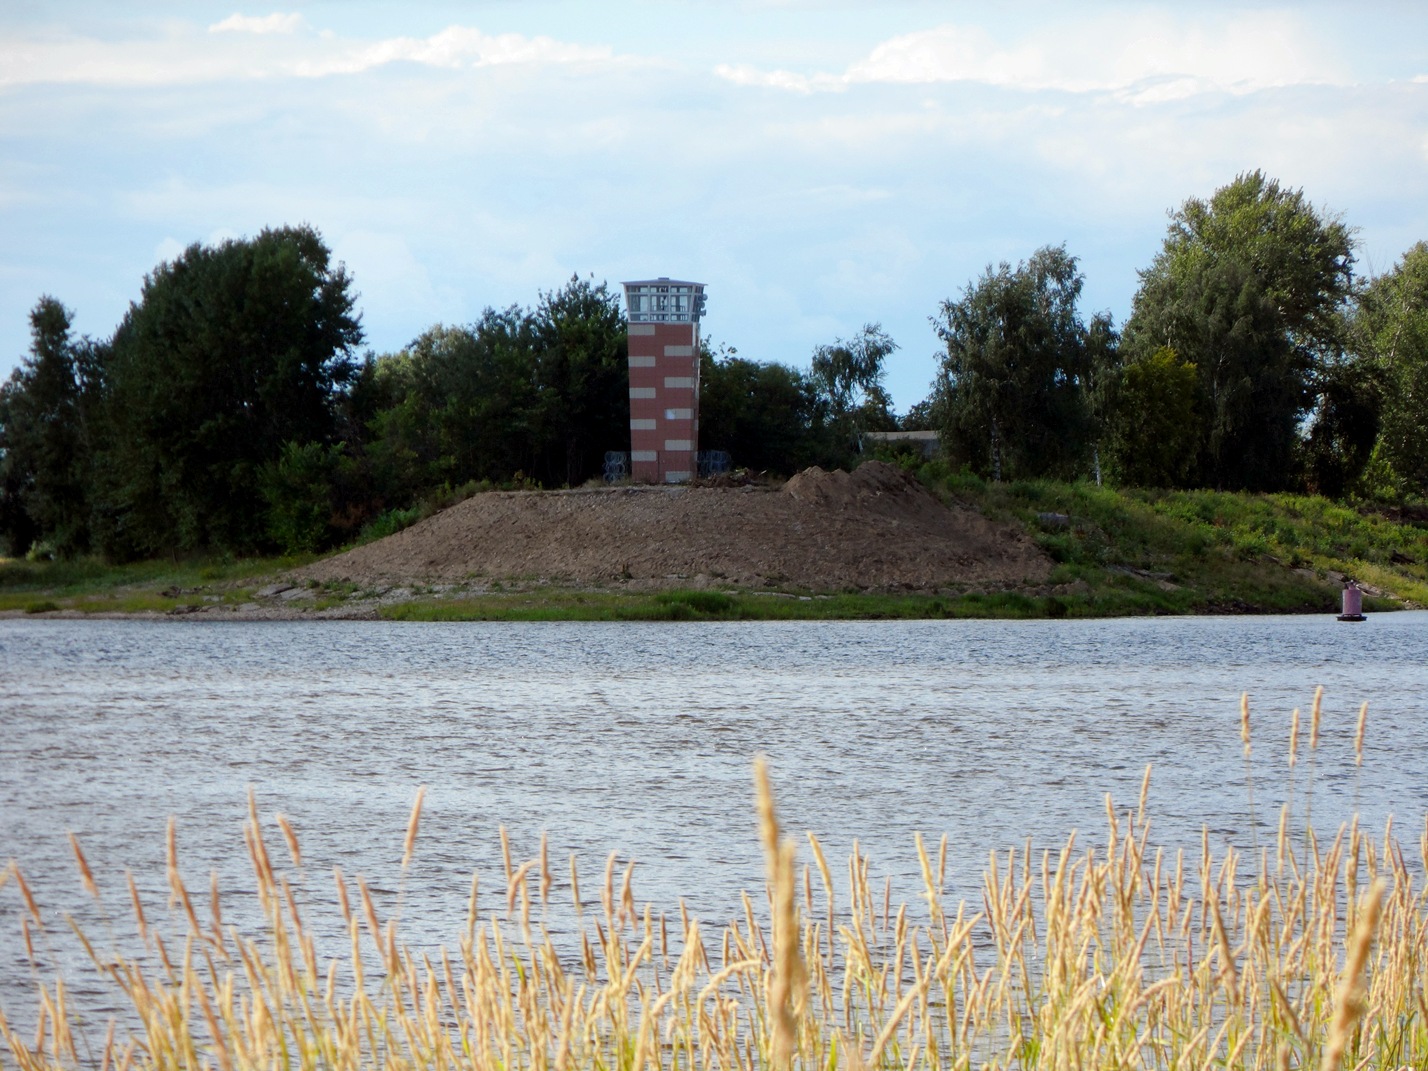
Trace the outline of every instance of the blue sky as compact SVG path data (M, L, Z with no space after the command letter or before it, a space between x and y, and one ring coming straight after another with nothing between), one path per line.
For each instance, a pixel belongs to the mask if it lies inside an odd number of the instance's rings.
M709 284L705 336L756 359L805 365L814 347L879 320L903 348L889 362L889 386L900 410L924 397L938 349L928 318L992 262L1023 259L1041 245L1065 242L1085 271L1084 310L1127 316L1137 276L1160 245L1168 209L1258 166L1357 228L1361 272L1383 271L1428 231L1428 5L1034 4L741 2L376 4L44 3L9 0L0 9L0 374L28 352L28 312L42 293L67 303L81 333L110 334L152 267L187 246L299 221L314 224L353 275L370 347L395 351L431 324L470 322L488 305L527 304L577 273L611 281L668 274Z

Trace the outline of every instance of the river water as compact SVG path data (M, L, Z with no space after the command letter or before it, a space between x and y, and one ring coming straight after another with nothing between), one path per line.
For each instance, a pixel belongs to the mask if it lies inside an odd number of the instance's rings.
M483 911L505 901L500 826L518 860L533 856L545 831L558 873L577 855L586 899L594 897L608 852L634 862L637 899L718 922L738 912L738 890L762 885L749 771L755 753L768 755L785 827L817 832L836 868L857 839L899 898L919 893L913 835L948 836L950 892L975 899L989 851L1023 844L1056 846L1075 828L1086 842L1103 836L1106 793L1122 808L1134 805L1148 763L1154 841L1198 849L1202 826L1216 845L1272 844L1279 806L1292 789L1285 761L1291 708L1308 707L1316 684L1325 686L1321 747L1294 775L1295 814L1312 805L1315 826L1332 827L1356 810L1376 829L1394 814L1400 836L1415 846L1428 808L1428 612L1403 612L1343 625L1326 616L1035 621L605 624L236 623L0 620L0 860L15 858L49 919L88 912L64 834L77 833L114 914L123 915L123 871L131 870L152 912L163 914L165 822L176 817L181 866L191 886L206 890L211 870L230 899L252 889L241 831L251 785L265 822L285 813L304 845L302 884L309 901L331 901L331 867L366 876L384 912L401 892L404 936L416 945L451 944L463 924L472 872L482 879ZM0 890L0 1006L14 1006L31 976L19 933L20 903L14 883ZM429 789L412 869L404 884L398 869L410 805L420 784ZM1239 695L1251 693L1253 804L1239 739ZM1361 701L1370 701L1363 770L1354 767L1354 724Z

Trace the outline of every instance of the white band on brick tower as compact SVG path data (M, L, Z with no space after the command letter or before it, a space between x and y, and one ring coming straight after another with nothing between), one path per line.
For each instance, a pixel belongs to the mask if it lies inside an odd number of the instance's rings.
M628 323L632 479L648 483L677 483L689 481L698 471L699 325L705 304L704 284L665 278L624 283Z

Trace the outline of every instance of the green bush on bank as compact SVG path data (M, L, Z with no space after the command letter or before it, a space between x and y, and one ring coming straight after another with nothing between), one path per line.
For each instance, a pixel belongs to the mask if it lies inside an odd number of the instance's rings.
M964 503L994 519L1021 524L1058 565L1057 581L1106 581L1118 575L1160 588L1167 594L1198 592L1168 599L1167 610L1211 609L1236 601L1267 610L1301 608L1295 604L1348 577L1415 604L1428 604L1428 510L1400 509L1395 516L1378 504L1341 504L1317 495L1125 488L1043 480L995 483L935 460L912 468L922 482L946 500Z
M409 507L389 509L379 514L362 527L353 545L364 545L397 533L453 505L479 494L495 490L506 491L522 491L539 490L541 486L518 471L511 480L498 483L485 479L468 481L456 486L446 484L429 493Z

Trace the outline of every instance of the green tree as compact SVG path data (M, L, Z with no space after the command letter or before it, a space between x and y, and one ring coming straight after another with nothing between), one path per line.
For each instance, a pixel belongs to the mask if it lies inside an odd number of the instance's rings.
M835 426L834 433L852 443L863 430L893 430L897 425L884 384L886 359L899 347L878 323L869 323L850 339L838 339L830 345L819 346L814 352L809 379L826 400L831 421Z
M1198 423L1196 411L1199 397L1197 369L1193 363L1183 362L1170 347L1162 347L1145 357L1128 363L1119 371L1108 407L1106 440L1108 466L1118 481L1135 486L1179 486L1185 481L1195 457Z
M1162 250L1141 277L1144 299L1154 300L1160 287L1176 288L1184 285L1213 265L1230 259L1238 262L1256 279L1262 296L1274 308L1289 342L1306 359L1312 352L1336 352L1343 335L1340 311L1352 292L1354 263L1352 233L1340 218L1314 208L1300 190L1288 189L1258 170L1241 174L1206 200L1190 197L1173 215Z
M1162 347L1169 347L1199 370L1201 428L1192 480L1220 487L1270 489L1286 486L1293 475L1300 420L1313 408L1320 370L1335 361L1343 343L1342 308L1352 289L1352 233L1339 219L1315 209L1304 196L1255 171L1240 175L1206 200L1190 198L1174 213L1162 249L1144 272L1124 337L1129 359L1142 359Z
M338 444L306 443L291 442L284 445L277 458L264 465L260 474L259 486L267 505L267 535L280 549L289 554L313 552L327 545L333 533L334 494L338 485L342 451Z
M517 470L531 471L537 452L532 427L535 403L533 326L529 314L514 306L502 311L487 308L478 322L467 327L436 326L423 333L402 353L379 359L370 373L383 400L369 422L371 438L368 448L383 500L390 505L403 505L431 488L482 479L508 481Z
M360 442L361 466L374 499L373 513L385 508L407 506L428 488L434 451L429 438L425 410L413 396L414 376L410 348L395 353L379 355L367 354L356 372L347 400L348 442Z
M533 474L544 483L576 485L601 471L604 452L629 442L628 364L626 323L620 300L603 281L597 285L576 275L559 292L543 293L530 318L534 350L532 427L538 445Z
M1085 385L1089 370L1088 331L1076 308L1084 280L1073 257L1060 247L1044 247L1014 269L1006 261L967 286L960 301L945 300L933 323L947 350L934 386L936 411L941 415L944 448L980 472L1000 477L1071 476L1083 470L1092 426ZM1108 326L1097 320L1098 332Z
M1315 377L1315 405L1308 431L1300 446L1304 482L1308 490L1332 498L1341 498L1356 484L1369 462L1380 436L1384 376L1375 362L1350 353L1321 365Z
M335 439L337 397L356 372L351 353L363 337L346 270L333 262L317 231L305 226L265 230L256 238L193 246L146 277L140 300L131 306L114 337L106 371L107 434L101 468L106 549L120 557L213 547L246 553L268 543L268 526L260 479L265 466L276 463L287 444L329 444Z
M1199 370L1201 427L1194 471L1197 482L1224 489L1274 490L1286 485L1293 471L1298 424L1305 410L1307 373L1283 328L1283 322L1272 300L1264 292L1257 277L1241 260L1227 259L1214 263L1187 279L1157 311L1165 328L1155 336L1180 339L1176 352ZM1131 346L1131 360L1143 351Z
M734 350L722 350L716 355L706 345L701 352L699 437L701 448L728 450L734 465L787 475L826 458L826 407L817 389L800 370L776 362L762 363L738 357Z
M47 540L60 555L71 555L88 549L90 504L88 491L91 474L90 428L95 369L99 348L87 339L75 341L71 336L72 314L60 302L48 296L41 298L31 313L32 342L30 355L0 389L0 531L12 553L23 554L37 538Z
M401 353L367 362L354 385L354 403L368 436L364 455L380 498L387 505L402 505L444 485L455 485L474 479L511 480L518 472L547 485L577 485L600 471L605 450L622 448L629 441L628 376L626 326L619 300L606 285L575 276L559 291L541 294L536 308L486 309L479 321L468 326L430 328Z
M899 422L899 429L909 431L916 430L925 431L938 429L943 423L940 414L936 395L934 394L910 406L908 411Z
M1363 290L1350 321L1353 352L1370 365L1381 395L1381 426L1377 451L1390 470L1400 493L1428 494L1428 243L1420 242L1407 251L1391 271L1372 280Z

